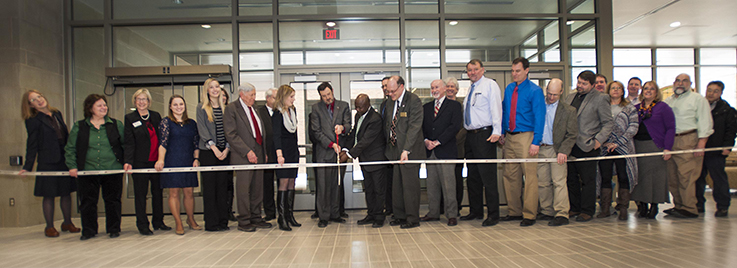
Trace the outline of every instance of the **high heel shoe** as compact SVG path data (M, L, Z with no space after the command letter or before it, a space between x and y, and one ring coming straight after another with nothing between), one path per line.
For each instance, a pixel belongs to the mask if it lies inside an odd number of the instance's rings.
M293 214L295 190L288 190L287 193L288 200L287 203L288 207L286 212L285 213L286 219L288 223L289 221L289 225L296 227L300 227L302 225L296 221Z
M202 230L203 228L195 223L194 225L193 225L189 223L187 223L190 229L193 230Z
M185 228L181 227L181 230L179 226L178 226L175 231L176 234L179 235L184 235L185 233L184 229Z
M61 228L62 231L67 231L71 233L76 233L81 231L81 229L76 227L73 223L66 224L62 223Z
M280 230L288 231L292 230L287 219L286 214L287 203L288 199L286 191L278 191L278 195L280 196L279 201L280 201L278 205L277 210L278 217L277 222Z

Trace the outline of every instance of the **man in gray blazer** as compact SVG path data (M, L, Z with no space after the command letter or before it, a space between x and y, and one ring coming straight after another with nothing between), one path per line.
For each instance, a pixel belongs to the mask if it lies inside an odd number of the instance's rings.
M590 71L582 71L577 78L577 93L568 95L565 102L577 109L578 135L576 142L571 151L571 156L578 158L599 156L601 144L606 141L613 127L613 121L611 113L609 96L593 89L596 82L596 74ZM577 216L576 221L590 221L596 210L596 190L595 181L598 161L568 162L568 179L567 183L569 195L570 207L569 216Z
M538 158L557 158L557 163L538 163L537 167L539 200L541 212L537 216L537 220L549 220L548 226L559 226L568 224L569 210L570 206L568 197L567 178L567 158L576 141L578 130L578 125L576 113L576 109L563 102L559 101L562 93L562 81L556 78L551 80L546 89L546 113L544 130Z
M410 160L426 160L425 148L422 136L423 110L421 101L418 96L405 90L403 77L397 76L392 76L387 83L387 88L390 98L385 100L382 106L386 108L384 127L386 132L387 142L385 151L386 159L403 161ZM420 164L395 164L393 168L393 182L392 190L394 220L390 222L391 226L401 225L403 229L416 227L420 226L419 211L420 185L419 178Z
M351 115L349 103L343 101L335 100L332 86L327 82L323 82L318 86L317 90L321 97L321 101L312 105L312 114L310 117L310 132L315 140L313 147L315 155L314 163L337 163L337 157L341 150L338 139L345 140L347 133L351 127ZM315 168L317 184L317 192L316 202L319 218L318 227L326 227L329 220L335 222L343 223L346 220L340 217L340 202L341 198L340 188L338 184L338 172L341 170L337 167L330 167L326 168Z
M225 135L231 147L231 164L236 165L261 164L265 163L267 154L264 143L264 125L259 118L257 111L253 106L255 102L255 87L249 83L245 83L239 86L239 99L227 105L223 117ZM259 228L270 228L272 225L261 218L261 209L263 193L263 170L242 170L236 172L235 190L237 194L238 230L248 232L252 232Z

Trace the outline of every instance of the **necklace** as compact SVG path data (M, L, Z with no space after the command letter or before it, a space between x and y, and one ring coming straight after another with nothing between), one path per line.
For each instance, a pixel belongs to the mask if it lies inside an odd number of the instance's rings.
M150 116L150 112L144 117L145 116L140 116L142 120L146 121L147 120L148 120Z

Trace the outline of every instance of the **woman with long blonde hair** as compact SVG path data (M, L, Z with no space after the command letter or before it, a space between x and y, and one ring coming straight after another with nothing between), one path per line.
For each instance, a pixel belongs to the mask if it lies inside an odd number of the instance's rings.
M272 116L273 138L277 158L277 162L281 165L285 163L299 163L299 153L297 143L297 117L296 110L294 106L295 96L295 90L291 87L287 85L283 85L278 88L275 100L274 112ZM289 218L291 214L290 202L288 200L289 194L294 191L295 184L295 180L297 176L297 168L276 169L276 176L279 180L278 187L279 202L277 210L278 212L278 225L281 230L291 231L290 222L298 228L302 224L294 224L293 217Z

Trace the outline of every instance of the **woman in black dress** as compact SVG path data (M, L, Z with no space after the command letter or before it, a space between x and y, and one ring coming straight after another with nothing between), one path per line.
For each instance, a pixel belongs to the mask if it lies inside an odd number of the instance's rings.
M188 118L186 111L186 103L181 95L173 95L169 101L169 116L162 119L159 127L161 132L159 152L159 158L155 165L155 169L160 171L165 167L199 167L199 151L198 146L199 138L196 121ZM203 229L196 222L194 218L194 205L193 188L198 186L197 172L179 172L177 173L162 173L160 179L162 188L169 188L169 206L176 223L176 232L179 236L184 234L184 230L180 215L180 206L179 195L180 189L184 194L184 205L187 216L187 223L190 229L197 230Z
M299 153L297 143L297 119L296 110L294 106L295 96L295 90L286 84L279 87L276 95L274 112L272 118L274 147L276 151L277 161L280 165L286 163L299 163ZM278 225L281 230L291 231L290 225L297 227L302 225L294 221L292 203L289 199L294 200L294 194L295 180L297 176L297 168L276 169L276 177L279 178L278 195Z
M37 171L65 171L69 169L65 166L64 149L68 136L68 131L61 114L58 109L50 106L45 98L39 91L29 90L23 94L21 106L22 119L24 119L28 135L26 151L26 162L19 174L20 175L33 169L34 162L38 161ZM38 176L36 180L34 191L35 196L43 197L43 213L46 221L45 236L50 237L58 237L59 233L54 226L54 209L55 197L60 196L60 206L64 219L60 230L75 233L81 231L71 222L71 193L77 190L76 180L69 176Z

